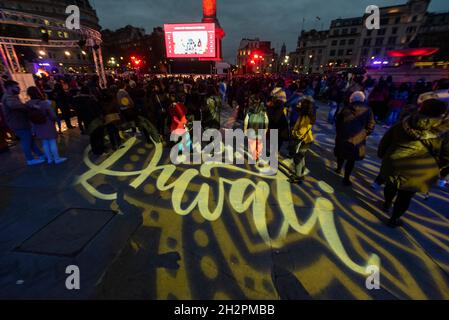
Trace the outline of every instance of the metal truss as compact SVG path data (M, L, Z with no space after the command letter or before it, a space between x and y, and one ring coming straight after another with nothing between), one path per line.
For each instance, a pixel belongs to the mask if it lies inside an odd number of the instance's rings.
M14 48L14 46L39 47L66 48L73 48L79 46L79 40L51 40L44 42L40 39L29 39L9 37L0 37L0 56L6 69L9 74L21 73L20 63ZM0 9L0 23L25 26L31 28L50 28L53 30L67 31L68 30L65 26L65 21L33 14L25 13L16 11ZM86 39L87 45L91 47L96 71L100 80L100 87L106 88L106 77L104 69L103 60L100 45L102 42L101 33L93 29L86 27L81 27L80 30L69 30L72 32L79 34L82 39Z

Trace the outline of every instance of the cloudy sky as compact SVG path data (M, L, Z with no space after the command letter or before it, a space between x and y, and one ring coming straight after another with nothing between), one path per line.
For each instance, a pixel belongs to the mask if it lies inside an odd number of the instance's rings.
M225 60L234 63L237 50L241 37L258 38L272 41L272 45L278 52L284 41L288 51L293 51L296 46L297 37L302 27L303 17L305 21L305 29L317 28L315 29L328 28L331 19L340 18L362 16L367 6L373 4L380 6L386 6L405 3L406 0L270 0L217 0L218 6L218 18L227 35L223 43L223 53ZM150 33L155 26L161 26L165 23L193 22L200 21L202 17L202 0L90 0L98 14L103 28L116 29L128 24L144 28ZM449 11L449 0L432 0L429 11ZM320 21L315 17L321 17Z

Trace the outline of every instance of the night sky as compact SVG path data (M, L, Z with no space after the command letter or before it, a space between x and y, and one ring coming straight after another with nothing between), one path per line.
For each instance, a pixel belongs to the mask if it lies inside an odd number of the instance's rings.
M405 3L407 0L356 0L248 0L217 0L218 6L218 17L222 26L227 34L223 43L223 54L226 61L235 63L236 51L242 37L258 37L262 40L270 40L278 52L284 41L287 46L287 51L293 51L296 47L297 38L302 27L303 18L305 18L305 29L314 29L328 28L331 20L340 17L345 18L363 16L366 6L373 4L380 6L386 6ZM115 30L128 24L138 27L145 28L148 34L156 26L161 26L165 23L188 22L196 22L202 19L202 0L89 0L97 11L102 27ZM433 0L430 7L430 11L449 11L449 0Z

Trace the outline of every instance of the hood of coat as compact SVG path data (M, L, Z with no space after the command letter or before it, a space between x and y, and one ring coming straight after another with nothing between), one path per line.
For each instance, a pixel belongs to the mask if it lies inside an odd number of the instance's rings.
M443 125L444 119L440 118L433 118L429 117L419 114L415 114L405 118L402 122L402 126L407 135L408 135L415 140L426 140L436 138L441 134L441 126Z

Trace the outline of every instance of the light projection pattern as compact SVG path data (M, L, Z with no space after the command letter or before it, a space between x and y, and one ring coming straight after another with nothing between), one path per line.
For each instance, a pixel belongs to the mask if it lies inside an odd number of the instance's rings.
M111 208L117 208L117 194L101 191L100 184L105 183L129 186L135 191L126 195L127 201L142 210L143 226L160 228L159 254L173 250L170 239L176 239L176 249L181 253L180 268L174 273L170 270L158 269L156 279L157 299L176 298L180 299L205 298L204 287L196 275L200 269L205 281L217 283L206 297L212 299L275 299L280 297L272 272L272 265L266 261L275 261L298 279L312 297L334 297L328 291L337 286L343 286L347 298L371 299L374 295L365 289L366 266L375 264L382 269L382 289L392 296L407 298L427 298L424 288L430 283L437 287L438 297L449 297L449 291L443 274L413 241L404 241L376 231L380 222L368 212L373 203L367 203L364 207L343 205L333 188L322 180L307 181L303 187L292 186L281 172L274 176L264 176L250 167L213 163L200 166L173 166L160 143L151 148L144 145L135 138L131 138L119 149L98 165L89 159L89 149L86 148L84 160L88 170L75 181L94 199L112 201ZM418 280L405 264L412 262L426 270L426 276ZM223 274L239 283L238 288L217 285L230 282L223 278ZM291 262L285 263L284 256ZM367 188L365 196L371 192ZM191 247L199 248L192 252Z

